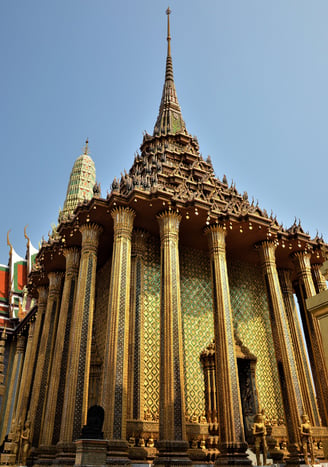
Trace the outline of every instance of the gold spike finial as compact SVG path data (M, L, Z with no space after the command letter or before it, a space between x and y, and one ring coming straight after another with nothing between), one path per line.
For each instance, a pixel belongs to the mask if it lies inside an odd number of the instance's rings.
M85 144L84 150L84 154L87 155L89 154L88 142L88 138L87 137Z
M12 254L13 248L12 244L10 243L9 236L10 231L11 233L11 228L9 231L8 229L7 236L7 244L10 248L10 255Z
M168 44L167 55L170 56L171 56L171 47L170 43L171 39L170 32L170 17L171 11L169 6L166 11L167 17L167 40Z

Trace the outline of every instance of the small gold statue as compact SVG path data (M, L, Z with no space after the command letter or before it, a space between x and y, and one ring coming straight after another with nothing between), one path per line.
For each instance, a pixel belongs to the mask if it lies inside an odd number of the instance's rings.
M149 421L153 419L151 418L153 418L149 408L146 408L148 409L144 411L144 420Z
M144 449L145 445L145 439L142 437L140 437L138 443L138 447L143 447Z
M128 442L128 447L131 448L135 446L135 441L136 441L134 436L130 436Z
M25 423L25 427L21 434L21 450L20 455L21 461L23 465L26 465L27 460L30 450L30 444L31 446L30 439L30 421L28 418Z
M255 451L256 455L257 465L266 465L267 463L267 451L266 434L265 417L263 411L256 415L254 419L254 423L252 427L252 432L254 436L255 440ZM263 464L261 462L261 448L262 446L263 458Z
M312 427L310 423L309 418L307 414L303 414L302 417L302 422L300 428L301 442L302 446L302 450L304 457L305 464L309 464L308 451L310 454L311 458L311 462L312 466L315 462L314 455L314 450L312 434Z
M147 447L149 448L154 448L154 440L152 436L152 433L148 439L147 443Z

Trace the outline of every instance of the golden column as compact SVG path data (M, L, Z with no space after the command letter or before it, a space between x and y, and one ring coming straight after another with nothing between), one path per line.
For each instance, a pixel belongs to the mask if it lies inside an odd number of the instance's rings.
M7 337L6 331L5 327L4 327L1 333L0 342L0 395L1 399L4 395L5 391L5 378L4 369L5 349L5 344Z
M185 391L181 307L180 280L179 255L178 245L181 216L174 211L164 211L157 216L160 230L161 248L161 291L160 314L160 380L159 415L159 440L158 444L159 454L154 462L158 465L174 463L176 465L185 465L191 463L187 455L188 446L185 422Z
M60 432L58 449L60 450L63 446L68 445L80 436L82 427L86 422L88 403L88 394L91 352L93 318L94 312L97 258L99 238L103 228L96 224L85 224L80 227L82 238L82 245L76 296L71 324L70 338L67 363L67 369ZM72 297L71 292L69 292L70 300ZM70 279L72 285L72 275Z
M27 346L26 355L24 363L21 386L16 411L16 418L17 420L21 419L23 427L28 409L32 386L33 378L33 373L32 369L34 368L37 352L39 345L40 336L42 332L42 327L47 304L48 290L46 286L40 286L38 289L38 304L35 319L30 325Z
M26 385L29 381L28 387L30 391L30 374L32 377L31 364L31 357L33 341L33 337L36 323L33 317L29 325L29 329L25 352L21 381L18 390L17 401L14 418L16 420L21 420L22 425L24 425L26 412L24 414L22 409L24 394L26 390Z
M63 396L67 364L68 347L71 325L77 280L80 255L79 249L75 248L67 248L62 252L66 258L66 270L60 310L54 352L55 357L52 362L51 375L45 412L42 430L40 437L40 446L48 446L57 444L59 433L63 400Z
M61 286L63 274L58 272L51 272L48 274L49 282L49 291L43 326L37 360L30 405L31 434L32 446L38 446L43 415L44 405L47 395L47 391L50 374L50 370L53 354L54 341L56 333L60 300Z
M105 410L104 433L105 438L109 439L109 456L107 463L115 464L120 457L122 463L129 463L127 456L126 427L127 405L128 373L128 348L129 326L130 290L131 270L131 239L135 212L128 207L117 207L110 212L114 222L114 236L109 296L107 328L107 337L105 347L101 404Z
M127 413L127 418L139 420L144 418L144 357L143 353L144 345L144 259L148 234L141 230L134 230L132 236L131 271L130 304L129 333L128 368L128 390Z
M237 363L236 359L234 334L226 258L226 250L225 241L226 231L224 226L220 224L208 226L205 230L208 240L211 262L213 289L215 344L215 353L217 400L220 439L219 444L220 454L216 462L218 464L226 464L231 462L235 465L252 465L246 454L247 446L245 440L239 386Z
M289 456L287 460L288 464L299 464L301 460L299 451L300 435L299 431L300 419L303 410L301 394L298 382L298 378L290 335L287 322L282 293L277 272L275 255L276 245L273 241L264 241L257 245L267 290L271 325L274 343L285 415L286 426L287 426Z
M26 341L26 337L19 334L17 338L15 353L10 377L10 381L9 385L6 408L4 416L3 427L1 437L4 438L6 434L10 432L10 428L13 420L12 414L15 413L15 408L16 396L19 389L21 379L22 369L24 357L24 353ZM16 424L22 421L19 419L15 420Z
M328 373L325 363L322 343L318 321L307 309L306 304L306 299L316 294L316 292L312 277L310 259L312 255L304 251L300 251L292 254L292 258L297 271L297 281L295 288L299 304L310 361L315 386L317 394L317 399L321 418L323 425L328 426Z
M312 276L315 288L317 293L319 293L327 289L327 285L326 280L324 276L321 271L322 264L313 264L311 270L312 268Z
M320 425L318 408L307 358L305 351L305 345L302 334L298 315L294 298L291 277L291 270L279 269L278 273L287 317L296 364L303 404L303 412L309 415L312 426L313 425Z

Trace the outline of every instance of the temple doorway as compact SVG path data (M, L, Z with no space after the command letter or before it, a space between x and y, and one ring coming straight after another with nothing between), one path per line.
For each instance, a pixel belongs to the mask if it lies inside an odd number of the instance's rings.
M256 371L256 363L257 359L242 342L239 338L235 336L235 348L237 360L239 382L239 386L242 408L243 421L246 441L251 445L253 444L252 428L254 417L259 410L259 406L255 375ZM207 419L209 424L218 424L217 399L217 395L215 371L215 343L214 339L202 353L201 358L204 372L205 394L205 410Z

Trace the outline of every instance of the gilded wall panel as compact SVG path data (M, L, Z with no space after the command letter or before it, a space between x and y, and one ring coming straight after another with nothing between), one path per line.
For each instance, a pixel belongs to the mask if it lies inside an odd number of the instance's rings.
M160 247L159 240L153 237L148 239L147 250L145 257L144 298L144 391L144 406L145 412L151 414L152 418L156 418L159 410L159 373L160 333Z
M213 310L212 287L209 256L204 252L199 250L181 247L180 252L181 296L184 348L185 379L186 393L186 410L190 416L195 415L200 416L205 409L204 390L204 378L202 366L200 360L200 354L212 340L214 335L213 318Z
M231 302L233 311L234 327L243 343L257 358L256 375L260 406L264 408L268 418L283 418L283 408L281 394L270 321L266 290L265 285L260 267L253 266L236 260L228 260L228 268Z
M97 271L95 309L93 327L93 333L91 355L90 385L89 388L89 398L90 404L100 403L101 385L101 372L105 346L107 329L107 316L111 263L112 259L110 258L102 267L101 269Z

